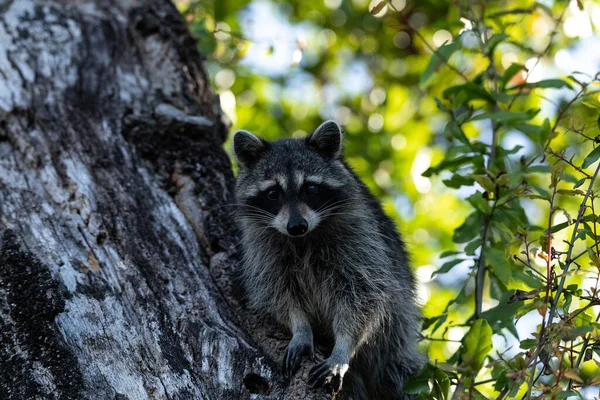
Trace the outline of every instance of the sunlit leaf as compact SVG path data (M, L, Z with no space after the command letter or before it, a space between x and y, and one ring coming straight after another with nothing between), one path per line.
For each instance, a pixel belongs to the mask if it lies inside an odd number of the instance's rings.
M460 263L464 261L464 259L457 259L450 261L443 264L438 270L434 271L433 275L432 276L449 272L453 267Z
M536 339L525 339L520 342L520 348L523 349L527 350L533 348L537 346L538 342Z
M583 383L583 379L579 376L578 371L575 369L567 369L561 374L565 377L569 379L571 379L577 382Z
M487 355L492 347L492 330L487 321L483 319L479 319L473 323L469 331L465 336L462 341L464 348L464 362L469 369L473 371L478 371L480 370Z
M481 220L482 216L479 212L475 212L470 214L462 225L454 231L453 237L453 241L457 243L465 243L469 241L478 235L481 227Z
M524 65L518 64L511 64L506 70L503 75L501 81L502 88L504 88L506 85L516 74L525 69Z
M585 183L586 179L587 178L583 178L579 180L578 180L574 187L574 189L576 189Z
M492 53L498 44L499 44L509 38L510 38L510 36L504 33L499 33L491 36L488 40L485 45L485 51L488 55Z
M475 239L467 244L464 249L465 253L465 254L473 256L478 248L481 246L481 239Z
M600 158L600 146L599 146L595 148L586 156L586 157L583 162L582 167L582 168L586 168L588 167L595 162Z
M508 284L510 278L512 274L511 267L512 263L508 259L504 251L492 248L485 248L484 253L488 262L491 266L495 274L504 284Z
M491 212L491 207L487 200L483 198L483 196L481 192L477 191L477 192L467 198L467 201L477 209L483 213L484 214L489 215Z
M439 258L446 258L453 255L461 254L461 252L459 251L443 251L439 256Z
M600 259L593 249L592 248L588 248L588 255L590 258L591 263L600 271Z
M558 89L563 88L572 88L572 86L567 82L563 80L559 79L546 79L548 80L543 80L536 82L529 82L514 86L506 89L509 90L527 88L533 89L534 88L541 88L545 89L550 88L554 88Z
M482 188L489 192L494 192L495 188L495 186L491 179L488 176L484 175L479 175L475 174L471 176Z
M583 325L585 326L580 326L570 329L567 334L566 339L571 340L572 340L579 336L583 336L590 332L591 332L595 329L590 325Z
M443 96L447 99L462 92L466 94L466 100L481 99L492 101L494 100L490 93L482 86L478 84L471 82L467 82L467 83L451 87L447 89L443 92Z
M459 49L459 42L451 42L453 43L446 44L438 48L436 52L432 56L430 61L427 67L420 77L420 84L423 85L427 83L427 82L438 69L442 65L449 61L450 57L455 51Z
M471 118L471 121L475 121L479 120L488 119L499 122L508 122L526 120L531 119L530 115L526 112L517 112L501 111L496 112L484 112L475 116Z

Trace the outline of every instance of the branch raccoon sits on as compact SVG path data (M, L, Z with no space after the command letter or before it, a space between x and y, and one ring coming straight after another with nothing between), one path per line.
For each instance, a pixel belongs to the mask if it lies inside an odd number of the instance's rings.
M342 397L354 399L409 399L401 392L406 379L420 370L426 360L416 349L420 328L420 316L415 301L415 280L408 264L409 258L390 218L386 216L378 202L347 164L343 161L341 128L333 121L326 121L305 139L285 139L269 142L246 131L236 131L232 144L241 170L236 182L237 220L241 230L244 262L241 275L250 305L256 309L271 313L294 334L283 358L283 372L290 377L298 370L304 357L313 353L313 329L331 337L335 344L329 358L313 367L309 375L309 383L316 387L325 386L336 392L342 388Z

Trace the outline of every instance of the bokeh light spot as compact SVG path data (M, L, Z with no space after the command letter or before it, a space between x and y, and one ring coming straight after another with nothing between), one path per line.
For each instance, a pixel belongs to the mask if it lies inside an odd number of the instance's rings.
M392 137L391 141L392 147L396 150L401 150L405 148L407 144L407 140L405 136L401 134L397 134Z
M389 65L388 70L390 74L391 75L395 77L401 77L405 75L408 71L408 66L406 62L404 60L400 59L395 59L391 61Z
M219 22L216 24L215 33L215 37L219 40L226 40L230 38L230 34L231 30L230 26L227 23L223 22Z
M436 32L433 36L433 41L436 47L439 47L445 44L453 42L452 41L452 35L449 31L441 29Z
M391 3L392 7L394 11L400 11L404 9L406 5L406 0L392 0Z
M387 4L385 5L384 5L378 13L374 14L374 16L379 18L384 16L387 12L388 8ZM368 7L371 12L372 12L373 9L381 3L381 0L372 0Z
M374 133L381 131L383 127L384 121L384 119L382 115L377 113L374 113L369 117L368 122L368 126L370 131Z
M400 49L404 49L408 47L410 45L411 39L410 35L406 32L404 31L400 31L395 34L393 38L393 42L396 47Z
M385 89L384 89L380 87L374 87L369 96L369 99L371 103L377 106L382 104L385 100L386 98L386 94Z
M223 89L227 89L231 87L235 81L236 77L235 73L232 70L228 69L221 69L215 76L215 81L218 86Z
M324 0L325 6L331 9L337 9L342 4L342 0Z

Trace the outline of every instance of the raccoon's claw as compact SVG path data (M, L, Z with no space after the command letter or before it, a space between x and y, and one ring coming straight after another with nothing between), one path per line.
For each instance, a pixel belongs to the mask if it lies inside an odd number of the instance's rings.
M337 393L341 390L343 377L348 368L348 364L343 364L334 362L327 359L313 367L310 372L308 382L313 388L322 387L333 393Z
M284 356L283 363L283 371L284 375L290 378L297 372L301 365L302 361L305 356L310 356L313 354L313 350L312 345L308 343L296 345L292 343L290 343L287 348Z

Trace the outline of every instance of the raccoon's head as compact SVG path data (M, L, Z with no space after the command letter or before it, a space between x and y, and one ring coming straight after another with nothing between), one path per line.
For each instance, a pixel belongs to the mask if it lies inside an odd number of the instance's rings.
M342 132L340 127L335 121L327 121L321 125L310 135L303 139L282 139L272 143L243 130L235 132L233 139L233 147L240 169L236 185L236 197L238 204L238 215L244 224L266 229L257 230L257 234L267 232L272 228L287 236L298 237L306 235L329 219L342 214L342 210L350 201L352 190L356 185L352 175L342 162Z

